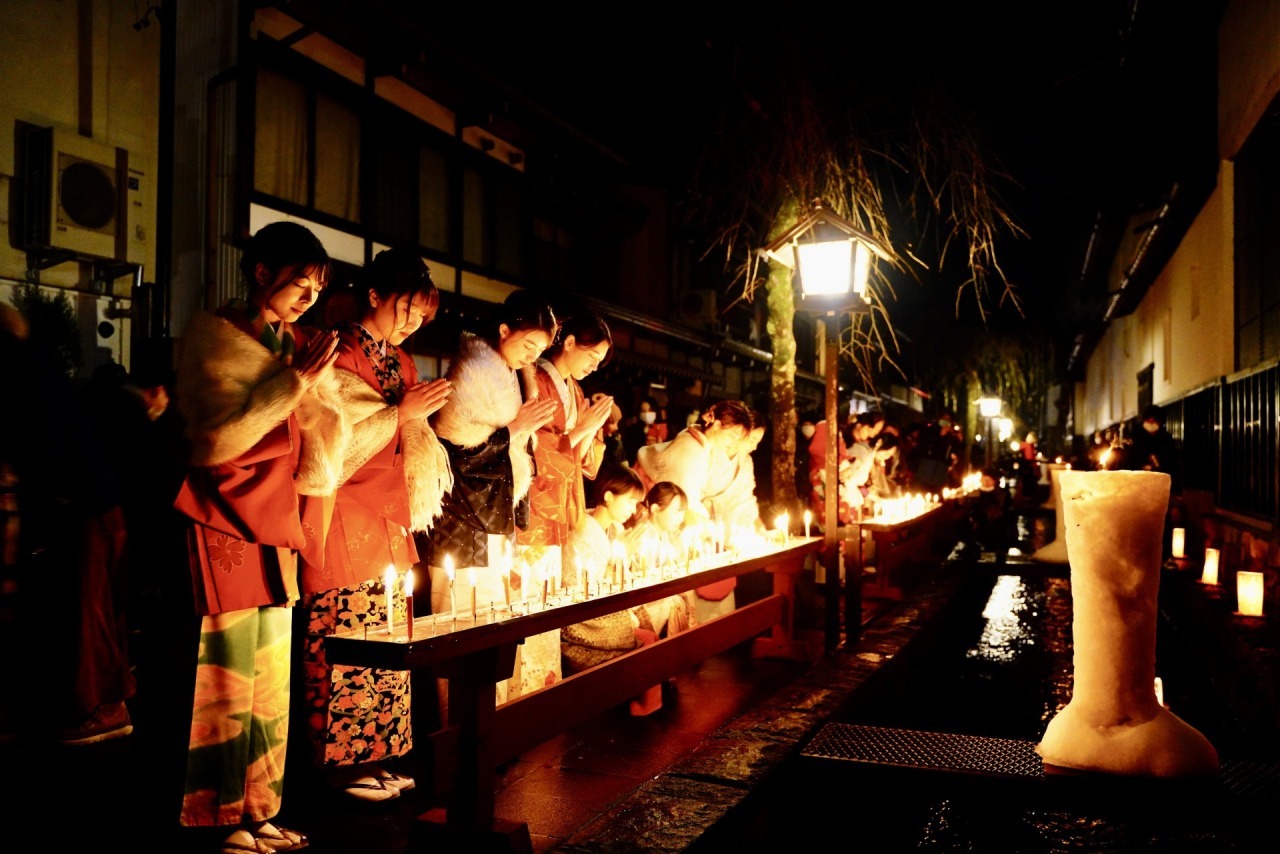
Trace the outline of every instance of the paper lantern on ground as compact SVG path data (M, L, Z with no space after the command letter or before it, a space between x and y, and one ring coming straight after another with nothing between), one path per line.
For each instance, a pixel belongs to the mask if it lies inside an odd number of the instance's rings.
M1246 571L1239 571L1237 575L1237 592L1239 613L1246 616L1263 617L1264 577L1262 572Z

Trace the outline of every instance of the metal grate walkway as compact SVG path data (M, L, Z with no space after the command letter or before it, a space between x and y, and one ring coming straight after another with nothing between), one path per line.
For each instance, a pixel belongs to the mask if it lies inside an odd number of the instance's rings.
M1042 780L1046 778L1042 761L1031 741L828 722L799 754L809 760L823 760L835 766L843 762L954 773L1013 780ZM1280 762L1224 759L1216 786L1218 794L1237 800L1280 802ZM1152 781L1152 785L1174 785L1175 781Z
M973 774L1028 778L1044 777L1043 765L1033 742L1017 740L828 722L801 752L804 757Z

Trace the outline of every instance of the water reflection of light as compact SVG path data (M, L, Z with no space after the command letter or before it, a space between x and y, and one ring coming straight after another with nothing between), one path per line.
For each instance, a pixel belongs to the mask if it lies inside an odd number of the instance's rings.
M1020 577L1003 575L998 577L982 612L985 623L981 636L975 645L966 652L966 657L997 662L1012 662L1024 647L1034 644L1027 622L1021 616L1031 605L1026 586Z

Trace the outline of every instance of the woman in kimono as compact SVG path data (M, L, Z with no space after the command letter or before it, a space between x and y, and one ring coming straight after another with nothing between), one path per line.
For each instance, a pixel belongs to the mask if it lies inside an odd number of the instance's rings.
M528 495L533 476L532 436L553 418L558 401L539 397L533 365L554 339L559 327L551 307L531 292L518 290L505 300L480 334L464 331L447 373L453 389L444 406L431 416L431 425L447 453L453 478L452 487L443 500L442 514L430 531L428 560L433 613L451 610L450 584L454 581L468 586L474 577L476 603L500 603L508 593L504 580L513 562L515 533L528 522ZM506 702L506 682L498 684L497 701ZM441 710L442 723L447 720L446 709Z
M758 498L755 493L756 486L755 465L752 455L763 440L767 427L767 423L762 413L753 409L749 411L751 421L749 429L742 441L732 448L730 456L734 466L733 475L727 488L720 494L710 499L710 510L717 520L730 531L745 528L761 533L765 528L760 517Z
M535 433L535 474L529 495L530 508L528 526L517 533L517 543L525 549L525 566L547 557L560 565L560 577L567 577L565 548L571 533L582 525L587 514L584 478L594 479L601 468L605 447L602 428L613 410L613 398L599 394L588 404L579 382L609 360L612 346L611 332L602 318L582 308L563 315L557 339L538 362L535 374L539 398L555 402L553 418ZM521 668L508 693L508 699L555 682L561 677L559 631L550 631L526 640L521 651Z
M558 337L537 365L535 377L540 397L554 402L553 418L537 431L535 445L536 472L530 492L530 516L527 528L517 535L520 545L547 546L564 546L570 531L580 525L587 512L584 478L594 479L600 468L605 445L601 431L613 408L613 397L597 395L588 403L579 382L609 360L613 339L603 318L584 310L563 318Z
M250 240L240 262L250 293L210 314L196 314L185 332L177 373L175 401L181 412L192 451L191 466L174 506L189 519L188 538L196 606L202 618L181 822L184 827L231 829L220 845L223 852L295 851L308 846L306 836L270 823L280 810L289 712L292 606L298 597L297 552L317 545L318 531L301 518L299 495L327 496L337 487L343 450L350 432L338 403L333 367L337 337L295 326L328 282L329 257L311 231L295 223L279 222L262 227Z
M409 672L330 664L324 652L324 638L341 630L386 623L388 594L384 581L388 567L395 569L394 598L402 595L403 575L418 559L411 532L427 530L440 511L442 497L450 482L448 460L426 419L444 404L451 388L447 379L419 382L413 360L397 343L434 316L440 299L424 262L414 250L386 249L373 259L360 320L339 324L336 369L343 409L354 432L344 455L342 479L333 504L322 563L303 562L302 601L308 623L303 656L303 679L307 719L317 764L328 770L331 783L353 798L369 801L389 800L414 786L414 781L379 764L405 756L412 747Z
M734 458L748 437L752 422L750 412L742 402L724 399L709 406L703 416L703 424L685 428L667 443L646 447L640 451L637 463L647 486L666 480L678 484L687 496L689 510L686 522L693 536L710 543L723 536L723 521L716 516L717 502L732 496L738 465ZM735 606L733 591L736 587L736 577L697 588L699 622L732 610Z

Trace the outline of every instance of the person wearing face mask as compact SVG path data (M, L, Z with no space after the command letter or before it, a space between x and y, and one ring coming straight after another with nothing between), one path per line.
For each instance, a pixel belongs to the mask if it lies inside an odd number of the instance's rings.
M645 445L654 445L669 440L669 426L666 419L666 410L650 399L641 402L640 420L645 426Z
M414 785L413 780L383 767L382 762L401 758L413 748L410 720L410 673L328 663L323 639L341 630L386 622L385 570L390 566L403 573L419 560L411 532L428 530L440 512L442 497L452 484L448 460L426 419L443 405L451 390L448 379L419 382L413 359L397 345L436 313L440 299L424 262L414 250L392 248L380 252L371 263L359 321L340 323L336 369L344 412L352 426L352 440L346 445L339 489L331 506L323 556L304 554L301 605L308 619L302 657L304 697L314 760L334 787L357 800L388 801Z
M627 460L632 464L636 461L639 449L666 440L667 425L658 423L658 403L653 397L645 397L640 401L635 419L630 421L623 431L623 445ZM660 440L656 439L660 434L664 438Z

